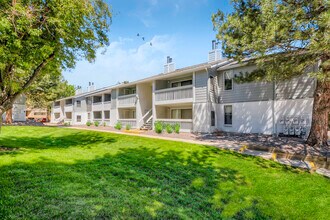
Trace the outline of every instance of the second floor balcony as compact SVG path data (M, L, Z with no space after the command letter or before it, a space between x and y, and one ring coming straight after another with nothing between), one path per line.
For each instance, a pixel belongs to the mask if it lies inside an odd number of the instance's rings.
M136 94L131 94L129 95L123 95L118 97L118 107L135 107L136 105L137 100L138 98Z
M158 90L155 91L155 104L160 104L179 103L185 103L192 102L193 100L193 87L192 85L188 85L186 86L182 86L164 89Z

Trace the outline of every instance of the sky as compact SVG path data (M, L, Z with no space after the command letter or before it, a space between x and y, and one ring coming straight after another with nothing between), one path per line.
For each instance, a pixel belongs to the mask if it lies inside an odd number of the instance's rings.
M180 68L205 62L207 62L208 53L211 49L211 41L215 39L216 32L213 29L211 18L212 14L217 12L218 9L228 13L231 9L230 0L106 0L111 8L113 15L109 34L110 46L106 48L106 52L103 54L99 51L95 62L79 61L74 69L63 72L64 77L69 83L86 89L89 82L94 82L96 88L100 88L113 85L119 82L138 80L153 75L161 73L167 56L171 56L175 64L176 68Z

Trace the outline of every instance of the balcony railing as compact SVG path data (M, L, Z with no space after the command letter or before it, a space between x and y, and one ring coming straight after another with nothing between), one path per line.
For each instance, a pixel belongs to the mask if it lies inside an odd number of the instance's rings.
M136 128L137 122L136 124L136 119L118 119L118 122L121 122L123 128L127 127L125 126L129 124L132 128Z
M137 97L137 95L135 94L132 94L130 95L119 96L118 99L118 107L132 107L136 105Z
M193 86L191 85L187 86L185 86L172 88L159 90L155 91L155 101L158 102L170 101L186 99L192 99L193 97Z
M190 132L191 131L193 127L193 123L192 119L158 119L155 121L160 121L165 123L168 124L174 125L175 124L179 124L180 126L180 130L187 132Z

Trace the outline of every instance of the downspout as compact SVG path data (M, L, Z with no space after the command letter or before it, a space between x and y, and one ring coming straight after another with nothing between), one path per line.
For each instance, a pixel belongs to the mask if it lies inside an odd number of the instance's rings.
M272 100L273 98L272 103L272 122L273 132L273 136L277 136L277 129L275 119L275 113L276 107L275 109L276 99L276 78L274 78L273 83L273 95Z

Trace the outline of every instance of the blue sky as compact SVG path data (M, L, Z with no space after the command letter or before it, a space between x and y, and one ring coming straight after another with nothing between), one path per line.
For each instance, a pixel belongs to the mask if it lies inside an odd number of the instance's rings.
M216 33L213 29L211 19L211 15L219 9L226 12L230 12L231 6L228 0L114 0L107 0L113 11L111 30L109 34L110 44L105 54L99 53L94 64L86 61L79 61L75 69L64 72L64 77L68 80L70 84L82 86L84 90L87 86L88 82L94 82L97 88L112 85L126 80L132 81L163 72L163 65L168 55L172 57L177 68L193 65L207 61L207 56L208 52L211 48L211 42L215 37ZM141 40L143 35L145 41ZM139 32L140 36L136 36Z

